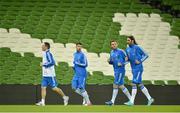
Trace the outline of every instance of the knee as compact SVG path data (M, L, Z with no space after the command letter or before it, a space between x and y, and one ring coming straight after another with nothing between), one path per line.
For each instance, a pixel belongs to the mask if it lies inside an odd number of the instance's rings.
M76 87L72 87L72 90L75 91L78 89Z
M41 87L41 91L46 91L46 87Z
M132 89L137 89L137 88L136 84L132 83Z
M55 87L51 89L54 91L58 91L60 89L56 87Z
M139 84L138 86L141 90L145 87L144 84Z
M119 87L117 84L113 84L113 88L116 89L120 88Z
M83 88L78 88L74 91L78 91L77 90L81 93L85 92L86 90Z
M125 87L124 85L120 85L119 87L122 91Z

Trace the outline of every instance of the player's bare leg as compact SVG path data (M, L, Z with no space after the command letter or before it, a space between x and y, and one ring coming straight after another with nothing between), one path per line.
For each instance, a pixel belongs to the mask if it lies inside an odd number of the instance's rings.
M36 105L41 106L45 106L45 102L46 94L46 87L41 87L41 98L42 98L40 102L36 103Z
M65 106L69 104L68 103L69 97L64 94L64 93L60 88L56 87L54 88L52 88L52 90L61 96L62 96L62 97L64 100L64 104Z

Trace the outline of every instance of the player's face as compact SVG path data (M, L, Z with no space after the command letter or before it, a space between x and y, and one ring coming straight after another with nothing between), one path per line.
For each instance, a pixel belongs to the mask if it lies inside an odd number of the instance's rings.
M42 44L42 51L46 51L47 48L46 48L45 44Z
M116 49L118 45L117 42L111 42L111 47L112 49Z
M133 42L134 41L129 38L127 38L127 44L130 45L133 43Z
M82 45L76 45L76 49L77 51L81 51Z

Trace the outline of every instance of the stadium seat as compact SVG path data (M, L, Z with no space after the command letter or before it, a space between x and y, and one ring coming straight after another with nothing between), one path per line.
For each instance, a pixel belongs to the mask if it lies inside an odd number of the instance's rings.
M169 80L168 76L174 76L169 74L173 72L176 77L180 73L177 67L179 67L179 62L172 61L171 59L174 58L178 61L179 50L177 50L179 33L179 19L166 14L159 14L160 10L154 8L149 5L143 4L138 0L115 0L111 1L105 0L77 0L73 1L69 0L55 1L50 1L46 0L36 1L31 1L8 3L12 1L1 1L0 4L2 5L0 13L0 47L9 47L13 52L8 53L3 51L1 55L4 57L8 57L12 53L11 57L16 61L18 61L20 56L24 56L27 62L32 62L33 64L32 68L36 70L35 65L39 65L41 54L40 49L41 42L47 41L52 44L52 51L55 57L58 62L66 62L68 66L72 66L72 54L74 51L74 43L81 41L83 44L84 50L87 55L89 62L88 70L91 74L95 71L100 71L107 75L113 75L113 69L106 61L109 56L107 54L110 52L109 41L113 39L118 40L120 48L126 49L126 41L127 35L134 35L137 39L138 43L149 53L150 58L145 64L144 80L152 80L151 75L155 76L156 80L163 78L163 80ZM173 64L171 67L172 71L165 71L168 64L163 62L166 61ZM167 4L173 4L174 8L178 8L178 5L173 2L168 2L165 0ZM131 73L130 69L127 65L127 74ZM22 70L26 66L16 66ZM73 43L71 48L68 44L69 43ZM167 57L158 57L162 54ZM71 53L64 53L65 50ZM34 58L39 60L32 61ZM0 61L4 61L3 57ZM6 66L9 68L13 70L13 68ZM63 73L65 74L68 68ZM107 53L104 55L100 53ZM13 43L19 43L16 45ZM29 66L29 63L25 64Z

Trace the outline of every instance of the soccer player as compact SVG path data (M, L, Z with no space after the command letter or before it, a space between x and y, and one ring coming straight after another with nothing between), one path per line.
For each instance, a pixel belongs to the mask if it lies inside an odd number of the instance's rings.
M76 46L76 52L74 54L74 62L73 60L74 68L73 66L74 72L74 76L72 80L72 89L78 94L82 96L84 101L83 104L88 106L91 105L91 104L88 93L87 92L85 89L86 80L87 76L87 73L86 68L88 65L87 59L84 53L81 51L82 45L81 43L77 43Z
M125 67L127 56L124 50L118 48L118 44L116 40L115 42L114 40L110 42L110 43L112 50L110 54L110 58L108 60L109 64L113 65L114 71L114 77L113 92L111 101L105 102L105 104L110 105L114 105L116 97L118 93L119 87L128 98L130 101L131 96L128 90L124 85L125 69Z
M50 86L54 92L55 92L61 96L62 96L62 97L64 101L64 103L65 107L68 103L69 97L65 95L61 89L57 87L58 83L57 83L56 79L55 75L56 76L54 67L55 63L54 59L51 53L50 52L50 44L48 42L44 42L43 46L42 44L43 57L43 61L41 65L42 67L43 74L41 86L41 99L42 97L41 101L36 104L37 105L41 106L45 106L45 104L46 90L47 86Z
M148 101L147 105L151 105L154 101L154 100L150 95L147 89L143 84L142 81L143 65L142 63L148 58L148 56L146 52L139 46L138 45L136 42L135 38L133 36L129 36L127 39L127 45L128 43L129 47L127 47L126 51L128 58L128 62L129 60L132 69L132 73L133 77L132 82L132 91L131 98L129 102L125 103L127 105L134 105L134 102L137 91L137 86L139 86L139 87L143 93L144 93L148 100Z

